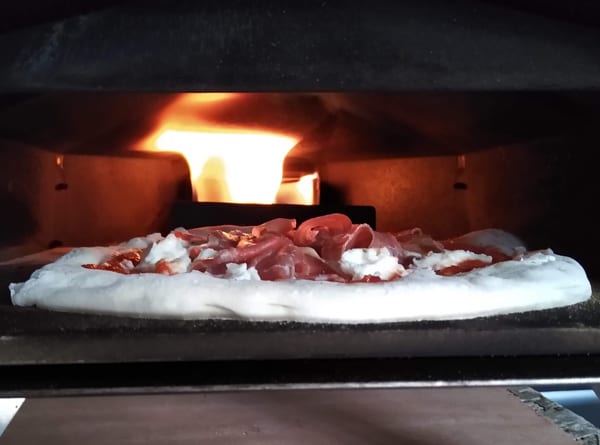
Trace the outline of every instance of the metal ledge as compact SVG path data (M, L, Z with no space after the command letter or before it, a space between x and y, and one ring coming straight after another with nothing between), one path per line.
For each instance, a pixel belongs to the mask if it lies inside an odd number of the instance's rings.
M32 397L76 395L197 392L298 389L420 388L537 385L590 385L600 383L600 355L594 356L478 357L394 359L289 360L269 361L247 361L90 364L9 366L0 367L0 397Z

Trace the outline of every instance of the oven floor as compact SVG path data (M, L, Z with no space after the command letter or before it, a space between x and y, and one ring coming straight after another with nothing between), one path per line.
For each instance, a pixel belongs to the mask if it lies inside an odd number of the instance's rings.
M529 403L538 393L528 388L509 391L503 388L458 388L421 390L289 391L162 395L28 399L7 429L2 439L3 444L89 444L194 444L198 443L229 444L245 443L250 444L409 444L531 444L562 445L572 444L575 438L561 429L555 420L544 416ZM572 414L571 422L586 422ZM563 422L565 410L561 409Z

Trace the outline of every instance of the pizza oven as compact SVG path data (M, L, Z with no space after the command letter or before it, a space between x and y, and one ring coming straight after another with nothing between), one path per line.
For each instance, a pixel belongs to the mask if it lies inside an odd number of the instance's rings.
M310 2L227 2L89 2L74 7L66 2L21 2L8 7L0 36L0 193L4 215L0 220L0 269L4 289L0 302L0 394L52 394L300 387L392 387L526 383L597 383L600 379L600 310L596 293L590 302L567 308L469 320L376 324L352 326L230 321L176 321L59 313L11 306L5 283L26 278L34 269L72 247L108 244L170 228L222 224L257 224L277 216L303 218L339 211L386 232L417 227L441 240L483 228L500 228L516 234L531 249L549 248L579 260L593 283L600 278L599 237L594 214L599 189L596 160L597 130L600 123L600 15L593 5L563 7L556 2L444 1L406 2L378 1L358 6L345 0Z

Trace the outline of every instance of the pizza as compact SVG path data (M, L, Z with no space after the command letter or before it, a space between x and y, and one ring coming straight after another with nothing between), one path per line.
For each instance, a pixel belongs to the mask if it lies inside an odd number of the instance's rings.
M214 226L189 229L178 228L165 235L155 233L112 246L74 248L65 255L35 271L27 282L10 284L12 303L18 306L35 306L50 310L107 314L135 317L193 319L228 319L341 323L367 323L470 318L566 306L587 300L591 295L591 285L582 266L572 258L556 254L551 249L528 251L517 237L498 229L481 230L448 240L437 240L417 228L394 233L376 231L366 224L355 224L344 214L329 214L307 220L298 226L295 219L277 218L255 226Z

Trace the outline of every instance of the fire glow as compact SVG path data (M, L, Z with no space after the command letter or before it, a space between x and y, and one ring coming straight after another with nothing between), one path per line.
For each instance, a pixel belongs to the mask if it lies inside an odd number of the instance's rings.
M282 166L286 155L296 143L295 139L278 135L253 133L183 131L169 129L162 132L155 142L158 150L179 152L185 157L188 163L197 201L253 203L274 203L282 178Z
M217 96L201 94L187 94L166 109L161 117L159 126L142 144L141 149L174 152L180 153L187 161L196 200L208 202L227 202L268 204L277 202L303 204L314 204L314 183L317 174L308 174L291 183L283 181L283 166L285 158L298 141L297 137L252 129L247 129L208 123L202 120L202 109L216 103L231 99L237 95L221 94ZM189 115L179 120L176 105L183 100L188 108L192 104L196 112L191 120Z

